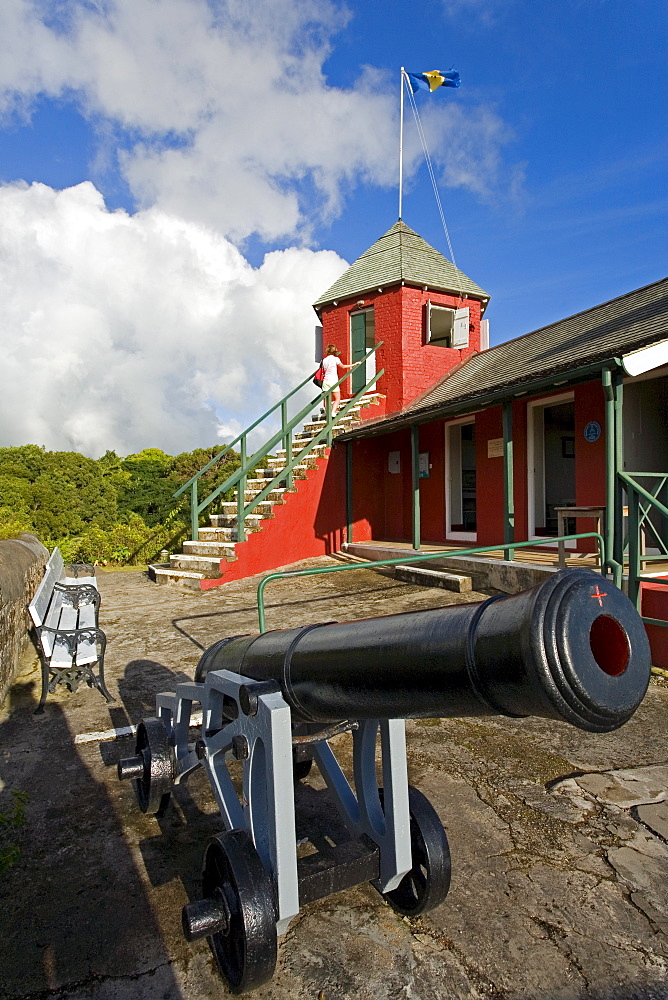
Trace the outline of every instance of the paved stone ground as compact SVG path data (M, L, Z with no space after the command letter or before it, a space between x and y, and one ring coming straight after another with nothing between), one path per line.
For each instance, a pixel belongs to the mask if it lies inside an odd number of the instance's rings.
M305 907L281 942L275 979L255 994L258 1000L426 1000L452 998L520 1000L622 1000L668 998L668 815L666 811L668 686L654 683L633 721L617 733L596 736L544 720L432 720L408 723L410 780L430 798L446 826L453 856L453 881L449 896L439 909L411 922L396 915L368 885ZM109 706L90 689L50 696L44 717L32 716L40 690L35 658L30 658L0 713L0 810L7 805L12 787L30 795L18 864L0 878L0 996L4 998L71 998L75 1000L210 1000L226 995L205 942L188 945L180 933L180 907L198 894L198 871L208 836L222 827L202 771L176 790L169 810L161 820L139 814L130 785L117 782L114 763L133 751L132 737L75 744L75 736L127 725L153 712L154 693L191 676L201 650L222 636L256 630L254 583L234 583L206 595L152 584L140 573L100 571L101 624L108 636L107 677L117 701ZM268 590L268 627L376 615L470 599L404 584L362 568L349 573L273 583ZM323 783L309 779L312 797ZM346 737L337 738L345 757Z

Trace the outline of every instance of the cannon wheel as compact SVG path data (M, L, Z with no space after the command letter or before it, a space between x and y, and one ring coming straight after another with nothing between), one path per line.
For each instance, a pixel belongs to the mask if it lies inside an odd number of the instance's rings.
M172 766L173 755L165 726L160 719L152 717L140 721L137 728L136 741L136 754L144 759L144 774L133 782L139 806L142 812L161 816L169 804L172 781Z
M447 837L437 813L427 798L415 787L409 785L410 833L413 866L396 888L382 895L397 912L412 917L435 908L443 902L449 890L451 877L451 861Z
M209 939L215 957L232 993L239 994L256 988L271 979L276 965L277 951L276 919L272 884L249 835L243 830L234 830L213 837L205 852L202 879L204 897L214 898L219 893L223 894L229 908L229 926L227 931L214 933Z

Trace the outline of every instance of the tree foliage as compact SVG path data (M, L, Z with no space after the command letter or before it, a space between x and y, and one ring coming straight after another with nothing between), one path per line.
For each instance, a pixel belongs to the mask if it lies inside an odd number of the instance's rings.
M155 447L122 458L110 450L97 461L74 452L51 452L34 444L13 448L0 448L0 538L15 537L23 531L34 532L49 548L58 545L67 561L127 563L149 561L164 547L179 547L190 521L188 491L175 501L173 494L222 450L220 445L171 456ZM230 450L199 479L199 498L205 497L239 467L240 455Z

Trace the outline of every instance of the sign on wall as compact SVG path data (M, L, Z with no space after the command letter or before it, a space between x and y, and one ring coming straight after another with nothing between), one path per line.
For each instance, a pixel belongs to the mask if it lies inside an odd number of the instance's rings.
M429 452L421 452L419 455L419 478L421 479L430 478L430 473Z
M388 471L392 474L397 474L401 472L400 459L400 451L392 451L388 453Z
M589 421L584 428L584 437L587 442L592 443L596 442L601 437L601 425L596 421Z
M498 438L494 439L488 439L487 446L487 458L498 457L503 457L503 438Z

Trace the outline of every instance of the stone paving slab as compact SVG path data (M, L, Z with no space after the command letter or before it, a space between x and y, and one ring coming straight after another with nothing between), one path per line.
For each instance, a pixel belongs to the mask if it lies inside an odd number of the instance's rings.
M259 1000L494 1000L668 1000L668 847L661 831L642 819L643 811L664 805L622 806L605 788L638 787L667 767L668 685L653 682L637 715L618 733L589 734L544 719L493 719L418 720L407 724L409 779L429 797L447 829L453 858L452 888L442 907L411 921L398 916L368 884L304 907L281 941L275 979L253 995ZM141 573L100 573L101 623L108 637L107 677L116 702L108 706L95 690L50 696L44 717L32 716L40 688L35 658L29 659L0 712L0 811L7 806L11 788L28 791L27 824L18 837L20 861L0 878L0 997L7 1000L158 1000L211 1000L227 995L205 942L185 943L180 928L180 907L199 895L199 870L205 842L222 827L209 786L201 770L175 789L170 807L161 820L139 813L130 787L116 780L115 761L133 752L133 737L76 743L75 737L130 726L154 711L154 694L191 677L202 649L223 636L256 631L255 581L232 583L206 595L150 583ZM271 584L267 594L269 628L364 617L481 598L413 587L369 569ZM323 802L323 783L315 771L297 801L316 800L325 824L333 822ZM351 759L347 735L333 741L345 764Z
M652 831L668 843L668 802L664 801L653 805L642 805L637 808L637 814L640 821Z
M576 783L586 792L590 793L600 801L626 809L639 805L663 802L668 794L668 765L653 765L630 770L626 769L614 770L608 772L582 775L575 778Z

